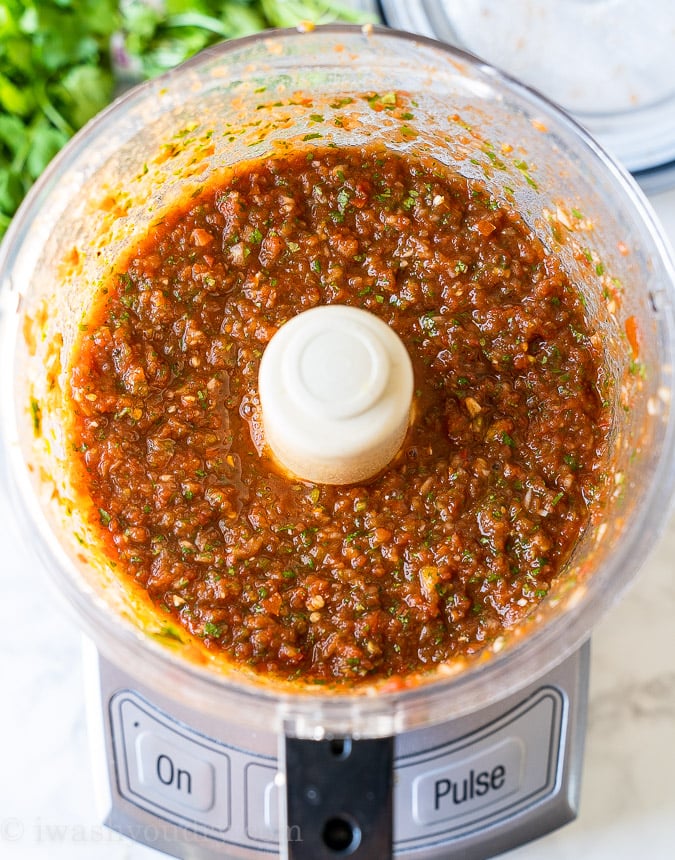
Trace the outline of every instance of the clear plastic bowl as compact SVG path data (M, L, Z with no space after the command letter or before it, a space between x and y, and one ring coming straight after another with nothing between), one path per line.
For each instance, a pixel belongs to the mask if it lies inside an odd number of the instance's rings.
M579 126L540 96L468 55L429 40L391 31L332 26L305 33L285 30L216 46L168 75L133 90L92 121L51 164L14 219L0 252L2 438L27 542L34 544L83 628L109 658L144 683L206 711L258 730L284 730L310 738L324 731L361 736L383 735L445 721L491 704L538 677L575 650L636 573L664 526L675 477L674 427L670 407L673 385L673 267L657 224L636 185ZM514 204L552 252L560 255L585 297L588 312L604 338L607 368L616 381L611 440L613 471L605 508L592 522L565 570L536 612L474 659L444 667L401 690L363 686L335 695L294 689L222 664L193 642L180 643L162 635L162 618L109 568L69 482L65 433L69 350L100 282L124 248L170 205L223 166L289 146L366 143L377 139L400 151L425 151L465 175L480 179L497 198ZM412 118L377 109L364 94L407 93ZM635 328L639 338L639 374L630 346Z

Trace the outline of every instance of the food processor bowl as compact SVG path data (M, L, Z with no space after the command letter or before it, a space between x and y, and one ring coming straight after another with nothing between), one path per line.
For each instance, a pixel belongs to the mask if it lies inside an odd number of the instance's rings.
M0 251L2 441L26 541L33 544L81 626L111 663L132 669L140 681L207 713L222 714L252 730L274 730L309 738L327 735L384 736L453 719L500 700L559 663L587 638L594 623L627 586L653 546L665 522L675 478L675 443L671 401L674 383L673 266L657 223L636 185L575 122L535 92L460 51L424 38L382 29L334 25L307 31L270 32L213 47L174 71L133 89L87 125L51 163L14 218ZM462 175L481 181L496 199L517 210L550 252L558 256L583 295L588 317L602 337L606 372L613 380L607 482L581 541L536 612L474 656L443 665L399 684L364 683L332 693L265 678L218 658L186 633L168 626L164 617L112 568L69 475L68 426L69 355L99 288L119 257L167 210L232 164L297 147L368 144L376 141L400 152L428 154Z

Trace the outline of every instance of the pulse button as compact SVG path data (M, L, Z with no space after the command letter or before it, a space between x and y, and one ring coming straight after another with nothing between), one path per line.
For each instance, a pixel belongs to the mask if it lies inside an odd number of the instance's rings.
M452 758L444 765L417 778L413 784L413 814L416 821L424 825L432 825L439 822L466 818L486 808L493 808L517 792L522 784L525 749L522 739L512 737L467 758Z

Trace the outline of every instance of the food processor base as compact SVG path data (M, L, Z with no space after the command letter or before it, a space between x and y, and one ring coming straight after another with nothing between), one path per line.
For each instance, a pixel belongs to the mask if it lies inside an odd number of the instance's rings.
M88 717L96 786L100 793L101 818L108 827L167 854L192 860L306 856L307 841L325 832L327 840L313 849L316 860L343 855L340 821L322 821L312 810L323 795L339 790L334 773L329 782L314 774L305 785L293 784L294 811L280 839L280 809L287 797L277 771L278 751L287 739L270 732L247 731L225 714L218 720L172 698L170 684L161 680L152 690L100 654L89 640L84 640ZM398 858L482 860L539 837L575 818L578 804L587 706L589 642L548 673L493 706L445 723L399 734L393 738L393 855ZM353 839L363 825L357 800L346 819ZM334 745L335 756L341 756L363 741L348 739ZM354 843L351 857L365 857ZM364 793L363 816L369 806ZM361 786L351 785L353 796ZM308 740L305 745L326 743Z

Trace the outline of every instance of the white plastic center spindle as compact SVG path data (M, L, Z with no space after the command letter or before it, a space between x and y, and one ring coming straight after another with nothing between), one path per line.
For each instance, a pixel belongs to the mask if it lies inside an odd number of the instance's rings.
M400 448L409 424L414 381L411 361L405 347L396 333L380 319L368 312L343 305L326 305L301 313L282 326L270 341L262 358L259 374L259 391L265 441L282 467L295 476L315 483L346 484L363 481L378 473L392 460Z

